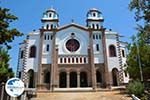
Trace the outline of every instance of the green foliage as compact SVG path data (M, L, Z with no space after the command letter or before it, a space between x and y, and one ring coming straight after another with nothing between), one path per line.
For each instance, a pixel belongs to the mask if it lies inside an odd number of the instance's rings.
M135 17L138 22L139 20L143 19L147 22L150 22L150 0L131 0L130 5L129 3L129 7L131 11L134 10L135 10L135 13L136 17Z
M134 39L132 45L130 45L129 52L130 50L128 57L127 56L127 61L128 65L127 70L129 73L131 78L136 79L140 79L140 74L139 65L138 61L139 62L138 52L137 52L138 50L136 49L139 49L139 53L142 69L143 75L145 80L149 79L150 77L150 51L149 53L150 49L150 45L143 41L144 40L139 39L139 41L134 41ZM137 46L136 42L138 43L138 48Z
M13 15L9 12L9 9L0 7L0 83L2 82L6 82L8 78L10 78L14 76L14 74L11 68L9 68L9 64L8 63L10 59L8 52L7 51L12 47L8 44L13 41L15 37L22 36L23 34L19 32L16 28L12 28L10 27L10 23L11 23L16 20L17 20L17 17Z
M141 96L144 91L144 85L139 81L134 81L130 83L129 83L127 87L127 91L129 94L133 94L137 96L137 97Z
M135 18L137 22L140 21L144 21L144 24L140 25L137 26L137 28L138 34L132 37L133 42L129 45L128 50L129 48L129 54L127 60L128 66L127 70L129 73L131 78L135 79L139 79L140 77L139 63L138 62L140 59L142 68L143 76L144 80L150 79L150 0L131 0L129 7L131 11L134 10L135 12ZM140 58L139 59L138 54L137 49L140 49L139 50L139 54ZM138 46L138 48L136 47Z
M149 99L148 95L144 94L143 93L140 99L143 100L149 100Z
M0 84L2 82L6 82L7 79L13 77L14 75L14 73L13 73L11 68L9 68L9 64L8 63L10 59L10 58L7 51L4 49L0 48Z
M18 19L17 18L17 17L13 15L10 13L9 14L9 9L5 8L1 8L0 6L0 45L3 45L7 46L8 50L9 48L10 50L11 46L7 44L13 41L11 40L14 40L14 37L17 36L17 37L23 35L23 34L19 32L16 28L10 29L10 23Z

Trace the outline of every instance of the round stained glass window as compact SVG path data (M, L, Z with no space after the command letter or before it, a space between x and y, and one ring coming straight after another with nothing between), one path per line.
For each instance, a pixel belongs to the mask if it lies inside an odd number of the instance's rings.
M76 39L71 39L66 42L66 47L70 52L74 52L78 50L80 46L79 40L78 42Z

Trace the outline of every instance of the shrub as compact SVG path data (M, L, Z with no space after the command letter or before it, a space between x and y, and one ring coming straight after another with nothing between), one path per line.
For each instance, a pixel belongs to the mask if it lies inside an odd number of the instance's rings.
M140 97L144 91L144 85L139 81L134 81L130 83L129 84L127 87L127 91L129 94L133 94L138 97Z

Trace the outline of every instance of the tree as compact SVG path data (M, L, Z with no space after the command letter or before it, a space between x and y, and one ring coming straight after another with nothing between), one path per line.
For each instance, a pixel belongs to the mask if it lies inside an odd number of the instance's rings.
M15 36L18 36L16 37L23 35L23 34L19 32L16 28L10 29L10 23L18 19L18 18L10 13L9 14L9 9L5 8L1 8L0 6L0 45L2 46L6 46L9 50L11 47L8 43L12 42L13 41Z
M139 21L143 19L146 23L150 22L150 1L148 0L131 0L131 1L129 5L129 9L132 10L130 11L135 10L135 17L136 21Z
M134 37L133 42L129 49L130 52L129 53L127 60L128 65L127 70L129 73L131 78L136 79L140 79L140 75L139 62L138 64L139 60L141 61L141 65L143 74L143 77L145 80L150 78L150 70L149 72L150 68L150 51L149 53L150 49L150 45L144 42L142 41L144 40L139 39L137 42L136 37ZM138 48L140 52L138 54L138 50L137 50ZM139 57L140 55L140 59Z
M10 59L10 58L7 51L5 49L1 48L0 49L0 83L5 82L6 82L7 79L13 77L14 75L14 73L13 73L11 68L9 68L9 64L8 63Z
M131 0L130 4L129 5L130 10L133 11L134 9L135 13L135 18L137 22L141 22L140 21L144 22L144 24L138 25L137 26L137 31L138 31L137 35L133 36L132 38L133 42L131 44L129 48L129 54L127 59L128 67L127 69L129 73L131 78L135 79L139 79L140 78L139 65L138 61L140 60L141 61L141 65L143 74L143 77L145 80L150 79L150 1L148 0ZM139 59L138 55L138 53L140 57ZM139 48L139 54L137 51L138 51Z
M10 12L9 14L9 9L0 7L0 83L2 82L6 82L6 80L14 75L12 70L13 69L9 68L9 64L8 63L10 59L8 52L9 49L11 49L11 46L8 44L13 41L15 37L22 36L23 34L19 32L16 28L12 28L11 30L10 25L10 23L18 19L17 18L17 17L13 15Z

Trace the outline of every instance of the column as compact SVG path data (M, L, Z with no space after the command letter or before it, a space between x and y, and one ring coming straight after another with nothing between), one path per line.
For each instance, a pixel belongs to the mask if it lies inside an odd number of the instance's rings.
M40 29L40 41L39 46L38 59L38 72L36 73L38 73L36 77L37 81L36 79L37 83L36 85L38 86L36 86L38 89L42 89L42 62L41 64L42 58L43 44L43 38L44 30L42 29Z
M70 72L67 72L67 88L71 87L70 86Z
M95 71L94 57L93 44L92 31L90 31L90 37L89 38L90 42L88 52L89 58L89 62L91 69L91 74L92 78L91 76L92 80L92 84L93 90L96 90L96 74L95 76L96 71L95 73L96 69Z
M107 51L106 44L106 39L105 32L106 28L103 28L102 31L102 43L103 47L104 61L104 71L105 83L106 87L112 88L111 87L111 80L110 82L111 76L110 78L111 73L109 73L108 67L108 63L107 58L108 60L107 56L107 52L105 51Z
M79 89L80 85L80 72L77 72L77 86Z

